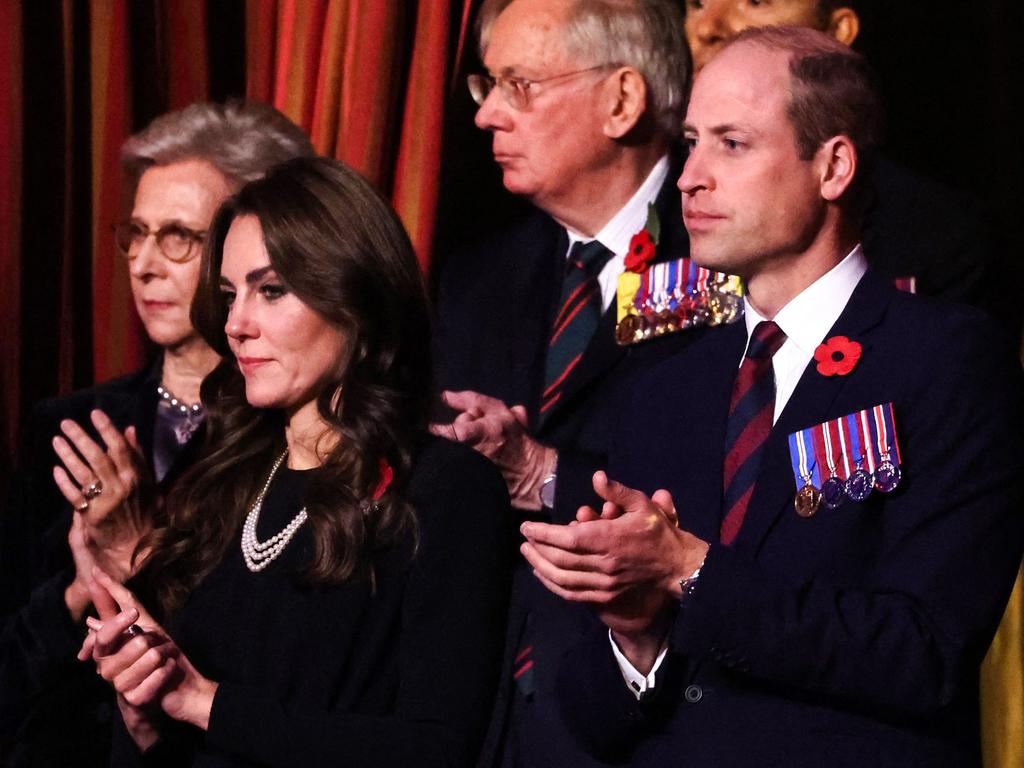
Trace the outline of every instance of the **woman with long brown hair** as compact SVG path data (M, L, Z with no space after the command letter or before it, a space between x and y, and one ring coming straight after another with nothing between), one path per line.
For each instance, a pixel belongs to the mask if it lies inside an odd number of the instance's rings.
M224 360L202 383L209 448L168 499L168 521L143 542L144 560L133 593L100 575L92 597L101 614L82 650L115 689L130 743L115 746L114 764L132 764L138 751L179 764L228 765L459 765L471 763L483 734L497 672L507 588L507 495L498 471L473 452L425 433L430 393L430 328L425 290L410 244L394 212L355 172L333 161L304 159L288 162L228 200L212 222L193 311L194 325Z

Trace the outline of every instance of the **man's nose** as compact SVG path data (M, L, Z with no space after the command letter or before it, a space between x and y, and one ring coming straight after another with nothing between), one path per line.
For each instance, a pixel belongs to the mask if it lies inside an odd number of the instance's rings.
M677 184L680 191L684 194L690 196L702 189L713 189L714 185L709 169L702 153L698 146L692 146L690 150Z
M501 93L501 88L495 85L489 92L479 107L474 118L475 125L482 130L507 130L510 123L510 117L508 113L511 108Z

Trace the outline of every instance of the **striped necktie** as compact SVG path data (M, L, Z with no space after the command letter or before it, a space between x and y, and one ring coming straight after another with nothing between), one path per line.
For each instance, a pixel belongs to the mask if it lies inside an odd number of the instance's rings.
M545 367L545 387L541 400L540 413L541 421L561 397L564 384L579 362L598 326L603 308L597 275L613 254L596 239L586 243L575 242L570 251L563 280L559 308L552 327Z
M723 473L724 513L720 531L721 543L733 544L744 520L760 467L764 445L772 426L775 401L775 388L772 357L785 341L786 335L773 321L761 321L755 327L733 386L726 432Z

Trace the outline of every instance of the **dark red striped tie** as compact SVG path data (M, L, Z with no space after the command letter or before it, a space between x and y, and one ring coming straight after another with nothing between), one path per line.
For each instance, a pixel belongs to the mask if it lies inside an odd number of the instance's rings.
M597 277L612 253L596 239L586 243L576 242L570 251L563 280L559 309L553 324L547 354L545 372L545 387L541 400L540 413L541 421L561 397L563 385L576 367L599 324L602 311L601 292Z
M724 512L720 532L721 543L733 544L742 525L759 470L765 441L772 427L775 401L775 388L772 357L785 341L786 335L773 321L762 321L754 328L733 387L726 433L723 470Z

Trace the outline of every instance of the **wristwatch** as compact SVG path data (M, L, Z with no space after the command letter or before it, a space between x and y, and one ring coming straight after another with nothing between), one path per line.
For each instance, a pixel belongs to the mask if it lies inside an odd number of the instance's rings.
M539 491L539 496L543 507L550 509L554 508L556 488L556 473L552 473L544 479Z

